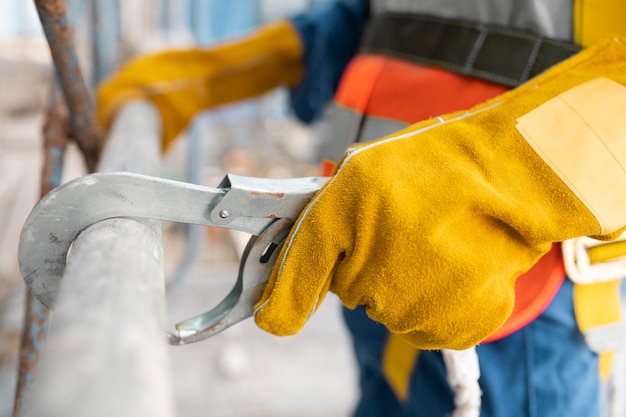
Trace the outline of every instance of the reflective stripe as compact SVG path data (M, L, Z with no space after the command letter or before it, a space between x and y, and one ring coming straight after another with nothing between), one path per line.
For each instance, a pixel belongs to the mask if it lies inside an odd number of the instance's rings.
M355 142L366 142L378 139L407 127L407 123L361 114L349 108L343 106L336 103L333 103L325 109L325 115L326 125L322 127L321 136L319 140L319 160L339 160L341 156L349 145Z
M318 129L319 143L318 160L328 159L338 161L351 143L374 140L399 130L409 124L440 115L470 107L506 91L507 87L452 73L435 68L430 68L382 56L360 55L355 57L345 72L334 101L326 110L325 121Z
M595 217L599 224L598 234L605 235L618 231L623 226L625 216L623 208L624 196L626 196L626 142L623 134L626 130L626 87L614 81L604 78L597 78L570 89L545 103L518 119L518 129L529 144L565 183Z
M392 120L371 116L367 116L363 119L361 133L359 140L361 142L367 142L375 140L396 132L403 129L409 125L407 124Z
M363 115L351 109L333 102L324 109L324 121L317 130L316 134L318 137L317 141L319 147L317 151L318 160L323 161L323 160L338 161L340 160L347 147L358 140L359 131Z
M622 0L576 0L574 4L574 38L576 42L585 47L595 43L608 34L626 35L626 2Z
M466 109L506 91L508 87L453 73L437 68L429 67L381 55L361 54L354 59L346 70L340 86L335 97L337 103L361 113L383 118L401 121L409 124L456 111Z
M386 12L410 12L457 19L464 19L486 23L503 25L525 30L530 30L548 37L566 40L571 40L572 32L572 0L474 0L470 1L461 0L371 0L371 8L374 15Z
M382 359L383 375L399 400L404 401L408 398L411 376L420 351L400 336L393 333L389 333L384 350Z
M597 353L601 353L607 351L614 351L622 345L624 341L624 325L620 320L621 315L616 313L615 322L610 324L602 325L589 328L584 334L587 344L591 350ZM603 304L596 305L596 310L600 310ZM608 310L613 311L613 307Z

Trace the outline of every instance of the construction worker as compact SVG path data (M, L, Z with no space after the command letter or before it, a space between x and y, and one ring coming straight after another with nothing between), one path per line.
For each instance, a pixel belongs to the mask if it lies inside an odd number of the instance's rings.
M615 344L601 342L620 320L621 263L608 276L597 274L593 263L622 257L612 249L603 253L585 245L584 235L609 242L621 235L625 228L626 162L626 40L618 36L626 30L626 6L614 2L574 0L369 1L336 1L296 17L265 26L247 38L205 50L195 49L168 51L136 59L102 85L98 94L99 120L106 129L122 104L133 98L150 98L162 113L165 150L199 111L256 96L282 85L289 87L294 113L307 124L325 115L331 131L319 154L332 177L304 210L282 249L255 316L257 325L275 335L295 335L331 290L342 300L359 367L361 394L354 416L461 416L440 349L464 350L479 345L481 416L597 416L606 413L602 400L603 381L610 376ZM585 262L580 253L593 253Z

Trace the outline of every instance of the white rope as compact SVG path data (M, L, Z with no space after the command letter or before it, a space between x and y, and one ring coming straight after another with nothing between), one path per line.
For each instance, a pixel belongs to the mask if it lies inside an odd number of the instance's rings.
M451 417L479 417L481 405L481 390L478 381L480 374L479 362L475 347L465 350L452 350L444 349L441 351L446 369L447 373L447 380L454 393L454 401L455 409Z

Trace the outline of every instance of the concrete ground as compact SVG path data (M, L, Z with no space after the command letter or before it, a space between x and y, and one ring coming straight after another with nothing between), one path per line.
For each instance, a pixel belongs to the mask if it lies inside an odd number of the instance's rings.
M278 338L258 330L251 319L239 324L208 340L190 345L171 348L175 382L177 406L181 416L348 416L355 396L352 362L345 333L342 327L337 299L330 297L300 334L292 337ZM185 319L212 306L230 290L237 271L233 264L213 265L212 269L201 261L193 270L188 279L168 291L168 308L172 324L178 319Z
M272 417L337 417L348 416L356 398L356 378L349 340L341 320L339 301L331 294L299 335L285 338L272 336L258 329L250 319L208 340L191 345L170 348L177 409L179 417L227 416ZM0 417L11 417L17 376L17 358L22 321L25 288L17 267L17 245L21 225L38 198L39 186L42 113L48 93L51 71L46 59L47 50L40 44L26 48L0 46ZM206 227L201 233L199 253L184 278L171 284L168 294L168 326L210 308L228 292L236 277L238 258L245 237ZM247 150L245 137L254 137L259 131L259 125L244 133L241 126L235 138L225 137L224 141L236 142L237 147L228 152L210 155L203 169L203 177L211 187L229 169L264 175L301 175L308 170L296 158L306 144L306 131L278 117L271 126L262 127L278 138L276 146L264 146L265 152L270 149L273 156L254 150ZM167 223L164 227L164 244L167 274L171 276L179 265L182 254L189 243L179 226ZM171 177L183 176L185 147L183 142L177 152L165 161L164 175ZM77 152L71 151L66 164L66 179L83 173ZM35 55L25 56L15 51L27 49ZM225 164L215 164L217 159Z

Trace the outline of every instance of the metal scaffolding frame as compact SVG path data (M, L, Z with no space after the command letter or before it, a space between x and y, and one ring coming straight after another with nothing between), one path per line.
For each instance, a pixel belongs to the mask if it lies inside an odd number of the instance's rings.
M169 417L174 415L174 403L165 331L165 285L161 223L157 221L125 218L102 221L83 231L74 243L68 257L61 290L53 314L27 291L23 331L21 340L13 417L63 416L92 417L117 415ZM43 135L44 153L40 197L61 184L64 158L68 144L72 140L77 144L89 172L125 171L155 176L159 174L161 151L158 113L148 102L133 102L120 112L106 139L97 127L90 88L100 82L118 66L121 53L120 0L92 0L87 3L88 22L94 30L89 34L91 66L87 83L76 49L73 24L67 14L79 6L80 0L33 0L51 52L56 78L51 94ZM185 274L198 249L199 227L189 224L187 253L171 281L176 283ZM197 183L200 167L197 130L192 125L188 181ZM202 34L197 27L191 29L196 41L202 41ZM255 11L258 24L263 16L258 7ZM162 0L161 7L165 10L172 0ZM190 0L194 7L200 7L201 2ZM47 331L53 321L53 331ZM160 23L171 26L168 20Z
M165 318L165 298L161 222L126 218L99 222L81 233L72 246L53 320L54 332L47 332L50 313L28 292L13 416L100 416L121 415L171 417L175 413L168 352L164 334ZM135 102L125 107L117 117L98 162L98 149L103 141L95 123L94 110L75 50L72 27L67 17L67 6L64 0L34 0L52 55L58 84L51 98L44 133L44 162L41 185L42 196L60 184L66 147L70 137L77 143L89 171L125 171L158 176L160 164L160 124L156 110L146 102ZM93 50L104 54L95 60L100 67L112 68L110 48L95 45ZM104 75L96 71L94 82Z
M13 417L106 417L120 415L139 417L173 417L175 413L170 364L164 332L165 314L165 285L161 223L154 220L119 218L100 222L83 231L72 246L54 314L54 332L48 332L51 312L27 292L24 326L19 355L18 377ZM76 142L90 172L125 171L158 176L160 162L160 136L158 114L149 103L134 102L121 111L106 141L96 126L93 104L79 64L65 0L34 0L52 55L57 81L52 91L43 133L44 156L40 194L44 195L60 184L66 148L70 138ZM94 30L92 83L98 83L117 65L116 30ZM118 0L104 0L91 3L91 23L94 28L111 27L119 10ZM622 413L624 399L609 391L609 403L615 416ZM107 143L99 158L101 143Z
M117 415L171 417L175 415L171 371L165 335L165 299L161 221L119 218L98 222L82 232L75 241L68 256L63 285L55 305L52 330L48 335L42 354L42 360L25 409L25 416L86 416L95 417ZM117 118L98 167L99 172L128 171L150 175L157 175L160 161L160 136L158 114L149 104L138 102L125 107Z

